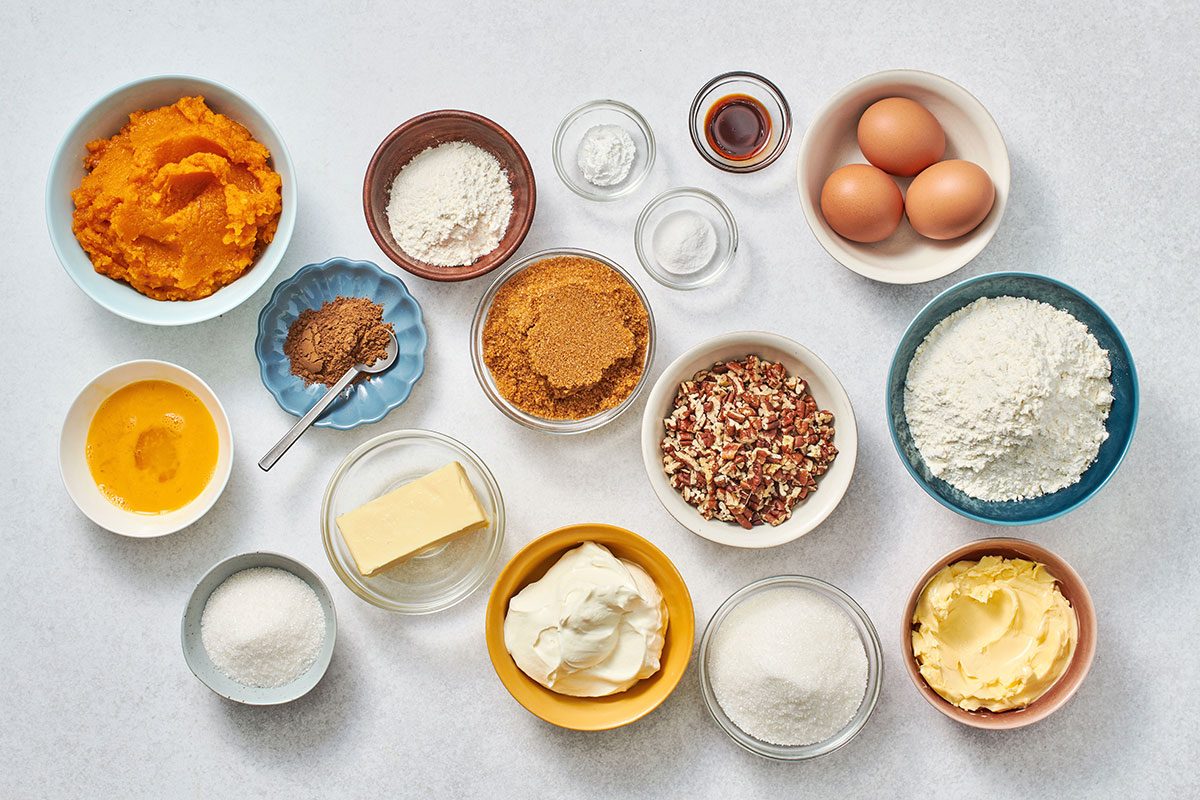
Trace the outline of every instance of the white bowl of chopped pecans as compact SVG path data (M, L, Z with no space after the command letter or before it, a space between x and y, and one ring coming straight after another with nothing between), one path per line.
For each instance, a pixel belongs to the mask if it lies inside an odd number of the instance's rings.
M683 526L706 539L731 546L751 548L771 547L790 542L814 529L829 516L844 496L853 474L857 449L857 429L849 396L828 366L807 348L783 336L767 332L745 331L724 334L688 350L666 368L647 397L640 440L644 463L653 490L667 511Z

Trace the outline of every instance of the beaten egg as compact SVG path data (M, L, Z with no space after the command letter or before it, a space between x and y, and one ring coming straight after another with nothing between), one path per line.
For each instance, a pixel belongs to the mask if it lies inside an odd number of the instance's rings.
M893 179L876 167L865 164L848 164L834 171L827 179L821 191L820 205L823 216L833 230L846 239L862 243L878 242L890 236L898 226L904 212L904 198Z
M906 211L912 227L921 235L936 240L948 240L962 236L973 230L988 216L995 199L995 188L986 171L972 162L961 160L949 160L934 164L920 173L909 186L906 201Z
M137 513L160 514L182 508L201 494L214 473L219 449L217 430L212 415L196 395L182 386L164 380L145 380L130 384L116 391L101 403L90 424L86 441L86 459L93 479L103 495L118 508Z
M908 98L893 97L877 101L864 112L858 123L857 138L860 149L870 163L890 174L900 176L914 176L942 158L946 145L945 133L937 119L922 105Z

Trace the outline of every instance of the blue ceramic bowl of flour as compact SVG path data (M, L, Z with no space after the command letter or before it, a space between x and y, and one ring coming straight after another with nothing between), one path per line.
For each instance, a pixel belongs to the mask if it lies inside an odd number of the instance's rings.
M1024 525L1052 520L1082 505L1108 482L1124 458L1134 434L1139 408L1139 385L1132 357L1126 342L1109 316L1088 297L1060 281L1034 274L1009 272L987 274L963 281L938 295L921 310L904 334L894 355L887 381L886 409L892 440L906 469L923 489L941 504L971 519L999 525ZM904 387L909 364L918 346L940 321L981 297L1017 296L1040 301L1070 313L1087 327L1110 357L1113 403L1106 424L1109 436L1101 446L1096 459L1076 484L1037 498L1015 501L986 501L973 498L931 474L913 440L904 411Z
M315 425L343 430L378 421L408 399L413 387L423 374L427 336L420 307L401 280L370 262L334 258L319 264L306 265L277 287L260 314L255 350L263 383L284 410L296 416L305 414L328 389L320 384L306 385L303 380L292 374L290 362L282 350L290 327L304 309L317 308L339 296L369 298L383 307L383 321L392 324L399 346L397 362L383 372L352 384Z

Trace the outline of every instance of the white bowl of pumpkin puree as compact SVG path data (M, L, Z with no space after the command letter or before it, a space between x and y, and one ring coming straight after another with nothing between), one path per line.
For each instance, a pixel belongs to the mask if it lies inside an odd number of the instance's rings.
M143 538L161 536L181 530L202 517L216 503L230 476L233 454L232 436L226 412L208 384L191 372L169 362L139 359L114 366L97 376L83 388L69 409L60 436L59 467L66 490L78 508L97 525L121 535Z
M93 300L118 315L152 325L183 325L210 319L236 307L265 283L280 262L294 227L297 188L290 159L278 131L254 104L228 87L198 77L157 76L126 84L97 101L71 127L55 155L47 186L46 211L52 242L67 273Z

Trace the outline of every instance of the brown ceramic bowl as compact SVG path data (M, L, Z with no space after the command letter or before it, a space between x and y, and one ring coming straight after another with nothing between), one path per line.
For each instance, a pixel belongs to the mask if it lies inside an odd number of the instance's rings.
M532 168L524 151L507 131L491 120L476 114L459 110L441 110L424 113L404 122L386 137L372 156L365 175L363 190L363 203L367 224L374 239L386 255L401 268L420 277L441 282L464 281L483 275L500 266L519 248L530 228L536 207L536 186ZM514 197L513 209L508 229L497 248L468 265L457 267L438 267L411 258L400 249L392 236L386 213L391 186L400 170L414 157L426 149L449 141L467 141L494 155L509 178Z
M1089 592L1079 575L1062 558L1043 547L1028 541L1014 538L989 538L970 543L945 554L929 567L916 583L905 606L901 636L902 658L911 679L924 698L937 710L954 720L972 727L995 730L1019 728L1040 721L1062 707L1074 694L1088 673L1094 657L1096 644L1096 615ZM993 713L987 710L967 711L952 704L936 693L922 678L911 647L912 618L921 592L936 573L946 566L962 560L976 561L988 555L997 555L1008 558L1020 558L1044 564L1056 578L1061 592L1075 610L1078 626L1078 642L1073 658L1062 676L1048 691L1024 709Z

